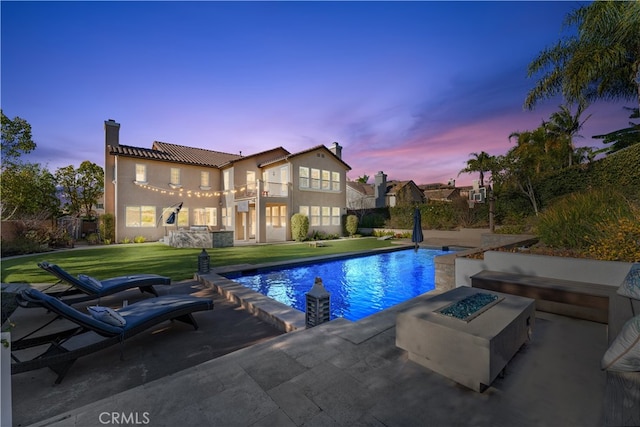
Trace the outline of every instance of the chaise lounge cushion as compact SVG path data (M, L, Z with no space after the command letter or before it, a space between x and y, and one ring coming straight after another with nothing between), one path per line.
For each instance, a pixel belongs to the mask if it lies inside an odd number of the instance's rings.
M126 326L126 320L119 314L114 310L108 307L98 306L90 306L86 308L92 316L96 319L104 322L114 326L122 327Z
M620 286L617 291L618 294L626 297L635 299L640 300L640 263L634 263L631 267L628 273L623 282Z
M99 293L102 289L103 288L102 283L98 280L90 276L82 274L78 274L78 279L84 283L88 288L92 290L96 293Z
M612 343L606 352L602 360L601 366L603 370L626 372L640 371L640 314L628 320L624 325L621 331Z

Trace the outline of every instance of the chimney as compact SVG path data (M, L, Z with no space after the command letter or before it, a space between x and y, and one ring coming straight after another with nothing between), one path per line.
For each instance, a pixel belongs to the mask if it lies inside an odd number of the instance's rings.
M116 122L112 119L108 119L110 120L105 121L105 146L119 146L119 132L120 124Z
M387 184L386 180L387 176L380 170L375 176L374 188L375 204L375 208L385 207L385 203L386 189Z
M329 149L337 158L342 159L342 146L340 146L338 142L333 142L332 146Z

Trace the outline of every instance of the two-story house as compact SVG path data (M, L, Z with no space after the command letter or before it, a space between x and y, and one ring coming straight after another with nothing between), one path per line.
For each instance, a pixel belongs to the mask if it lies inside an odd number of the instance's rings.
M123 145L119 141L119 124L109 119L105 124L105 212L114 214L116 225L116 241L141 236L148 240L160 240L172 230L194 227L233 231L235 241L263 243L291 240L290 217L297 212L309 216L310 230L342 235L342 217L346 212L346 172L351 169L341 158L342 147L336 142L330 148L320 145L294 154L281 147L246 156L155 141L150 149ZM175 223L166 222L177 210Z

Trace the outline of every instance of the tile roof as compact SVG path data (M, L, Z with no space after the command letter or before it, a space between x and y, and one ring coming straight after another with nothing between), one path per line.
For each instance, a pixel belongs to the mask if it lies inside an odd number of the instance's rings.
M152 147L162 151L167 152L173 155L176 160L183 163L217 166L226 163L230 161L239 159L243 157L242 155L190 147L157 141L155 141Z
M308 149L294 153L291 153L285 156L280 157L269 161L264 162L258 165L259 167L263 167L270 164L285 160L304 154L320 149L322 149L326 151L336 158L335 159L342 163L348 170L351 170L351 167L338 157L330 150L326 146L322 145L318 145Z
M241 158L231 160L220 166L226 166L226 164L231 164L241 160L243 160L261 155L267 154L271 152L276 152L278 151L286 153L285 155L281 155L276 157L275 158L279 160L285 157L290 154L290 152L282 147L281 146L276 148L267 150L249 155L240 157ZM270 163L273 161L271 160L270 160L265 163Z
M355 181L347 181L347 186L358 192L367 196L373 196L375 195L374 186L373 184L367 184Z
M110 154L123 156L162 161L205 166L216 167L227 162L241 158L241 155L189 147L173 144L163 142L155 141L151 149L121 145L113 146L109 146Z

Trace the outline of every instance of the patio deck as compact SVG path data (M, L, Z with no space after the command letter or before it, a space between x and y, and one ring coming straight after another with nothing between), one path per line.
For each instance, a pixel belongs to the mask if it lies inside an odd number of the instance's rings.
M352 426L356 425L383 426L427 425L432 426L470 425L479 426L601 426L605 374L599 370L600 360L606 349L606 325L538 312L532 340L521 349L507 366L504 377L498 379L483 393L477 393L408 360L407 353L395 346L395 320L397 312L419 303L431 294L427 294L356 322L339 319L311 329L284 334L127 390L37 422L33 426L102 426L105 416L135 416L153 426L195 425L246 426ZM30 410L55 404L58 394L54 386L46 398L28 405ZM94 387L109 387L108 378L98 376L91 379ZM240 327L228 332L242 337L248 330ZM208 345L215 346L216 336L208 336ZM111 365L105 369L115 375L118 371ZM32 375L51 375L44 371Z

